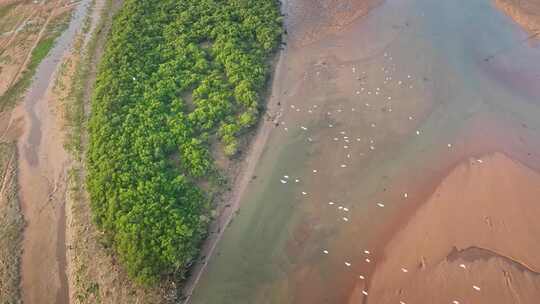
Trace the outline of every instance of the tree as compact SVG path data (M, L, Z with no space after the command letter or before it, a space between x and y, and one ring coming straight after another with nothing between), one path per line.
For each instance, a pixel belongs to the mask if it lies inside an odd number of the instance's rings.
M238 152L238 136L257 122L260 98L258 92L262 90L269 70L265 62L277 46L281 32L281 22L278 2L274 0L234 0L228 1L202 0L126 0L113 25L97 76L89 125L88 167L87 186L96 223L105 233L107 241L112 245L129 275L141 284L150 285L158 282L162 275L183 272L197 254L200 243L205 237L209 210L209 199L196 184L210 178L216 171L211 157L209 139L218 136L224 144L224 154L232 156Z

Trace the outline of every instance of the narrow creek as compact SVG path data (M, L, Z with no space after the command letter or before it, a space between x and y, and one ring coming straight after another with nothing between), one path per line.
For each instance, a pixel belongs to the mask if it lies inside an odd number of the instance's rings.
M17 144L19 156L19 196L26 225L23 237L23 251L21 267L22 293L24 303L69 303L69 296L66 272L65 211L66 179L69 157L63 147L63 136L59 120L56 101L50 99L48 93L52 88L58 69L63 57L70 48L77 33L81 29L91 1L83 0L77 4L68 27L57 39L47 57L40 63L23 103L13 113L24 118L24 131Z
M290 303L352 303L351 296L362 273L369 273L376 263L366 258L366 253L378 257L373 251L383 239L387 224L415 200L421 203L450 168L468 158L495 152L501 152L535 170L540 170L540 109L538 84L540 72L540 49L537 42L526 40L530 36L487 0L432 1L428 0L388 0L341 32L327 36L307 45L299 45L289 40L281 71L276 75L272 95L279 96L283 111L282 124L273 130L245 195L239 211L225 232L191 298L193 304ZM301 1L290 1L286 8L288 15L288 32L294 36L295 25L313 22L318 16L298 16Z

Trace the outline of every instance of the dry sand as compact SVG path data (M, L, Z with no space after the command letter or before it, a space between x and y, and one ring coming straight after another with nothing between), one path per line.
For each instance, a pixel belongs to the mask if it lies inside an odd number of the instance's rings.
M403 226L396 228L396 232L385 246L382 254L376 258L378 262L373 273L365 281L359 280L348 303L420 303L493 303L537 303L540 296L540 246L537 238L540 233L540 206L537 201L540 196L540 174L500 153L495 154L463 162L450 172L426 202L422 204ZM362 294L363 289L368 292L368 297Z
M532 33L530 35L540 35L540 0L494 0L495 6L511 17L517 23L525 29Z

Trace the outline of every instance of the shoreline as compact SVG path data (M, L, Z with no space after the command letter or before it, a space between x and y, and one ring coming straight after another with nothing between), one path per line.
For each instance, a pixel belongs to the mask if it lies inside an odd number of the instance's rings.
M213 256L215 250L225 231L239 209L241 204L241 200L252 178L259 160L265 149L267 141L276 124L279 123L280 114L283 107L279 93L280 84L276 80L279 74L281 74L284 55L287 50L287 33L283 33L282 45L275 55L277 60L271 74L268 89L268 101L265 105L265 111L260 116L258 125L254 134L249 140L246 151L245 156L240 159L236 165L237 169L232 178L233 184L232 190L228 191L223 195L225 198L215 209L222 209L216 220L212 221L208 229L208 237L204 240L196 261L189 271L189 274L181 289L180 299L181 303L189 304L193 293L201 277L205 272L208 263ZM287 15L284 8L287 4L287 0L281 1L282 14Z

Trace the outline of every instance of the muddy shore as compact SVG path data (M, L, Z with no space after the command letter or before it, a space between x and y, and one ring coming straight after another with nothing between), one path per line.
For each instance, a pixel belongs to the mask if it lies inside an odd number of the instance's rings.
M495 6L513 19L517 23L525 29L531 33L531 36L538 37L540 34L540 1L532 0L494 0Z

